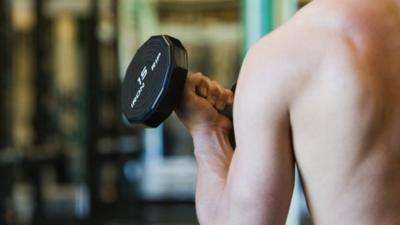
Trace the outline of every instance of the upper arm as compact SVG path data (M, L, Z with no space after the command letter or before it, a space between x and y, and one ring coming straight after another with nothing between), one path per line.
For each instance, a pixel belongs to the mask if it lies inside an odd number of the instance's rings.
M273 44L269 45L261 42L248 53L242 67L235 96L234 111L234 120L235 136L237 145L228 176L227 189L229 204L230 224L272 224L277 225L285 223L293 189L294 179L294 159L291 141L289 110L289 104L291 97L290 84L291 71L280 58L282 49L276 49Z

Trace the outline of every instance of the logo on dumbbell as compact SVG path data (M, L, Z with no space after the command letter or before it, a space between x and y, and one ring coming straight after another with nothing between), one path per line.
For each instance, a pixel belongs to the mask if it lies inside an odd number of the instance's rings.
M138 77L137 81L139 84L139 89L135 95L130 105L131 108L133 109L143 90L145 86L145 82L144 81L147 75L148 75L148 71L147 66L144 66L144 67L141 72L139 77ZM161 54L161 52L160 51L157 55L157 56L151 66L151 71L154 71L156 67L158 64Z

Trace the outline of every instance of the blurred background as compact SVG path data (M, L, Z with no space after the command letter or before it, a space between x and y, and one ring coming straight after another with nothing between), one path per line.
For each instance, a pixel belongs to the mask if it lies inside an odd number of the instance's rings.
M0 215L0 225L86 224L91 225L188 225L197 224L194 206L194 193L196 168L190 136L174 115L157 129L140 129L127 126L123 121L120 110L120 86L127 66L138 47L153 34L169 34L180 39L189 53L189 68L193 71L200 71L228 87L236 81L245 51L257 40L291 17L307 1L285 0L0 0ZM297 181L287 225L310 224L299 182Z

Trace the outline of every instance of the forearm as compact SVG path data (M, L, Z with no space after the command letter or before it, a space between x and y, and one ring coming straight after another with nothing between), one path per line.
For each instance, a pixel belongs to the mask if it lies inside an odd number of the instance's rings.
M227 178L229 169L233 154L233 150L229 141L228 135L221 130L208 130L206 131L200 131L192 132L195 150L195 155L198 165L198 169L196 191L196 208L199 220L201 225L206 225L221 224L220 220L224 218L226 214L225 210L227 206L226 195L225 191Z

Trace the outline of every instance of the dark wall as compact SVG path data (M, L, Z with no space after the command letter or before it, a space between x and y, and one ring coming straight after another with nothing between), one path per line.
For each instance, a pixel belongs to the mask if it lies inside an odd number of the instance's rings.
M9 1L5 0L0 0L0 114L1 118L0 129L0 150L9 145L10 139L10 118L9 105L11 101L12 97L10 94L11 70L11 58L10 45L11 35L10 28Z
M1 118L0 129L0 150L9 145L10 126L10 112L8 111L11 98L9 88L10 90L11 70L11 56L9 46L10 48L10 35L11 37L10 28L10 21L8 0L0 0L0 114Z

